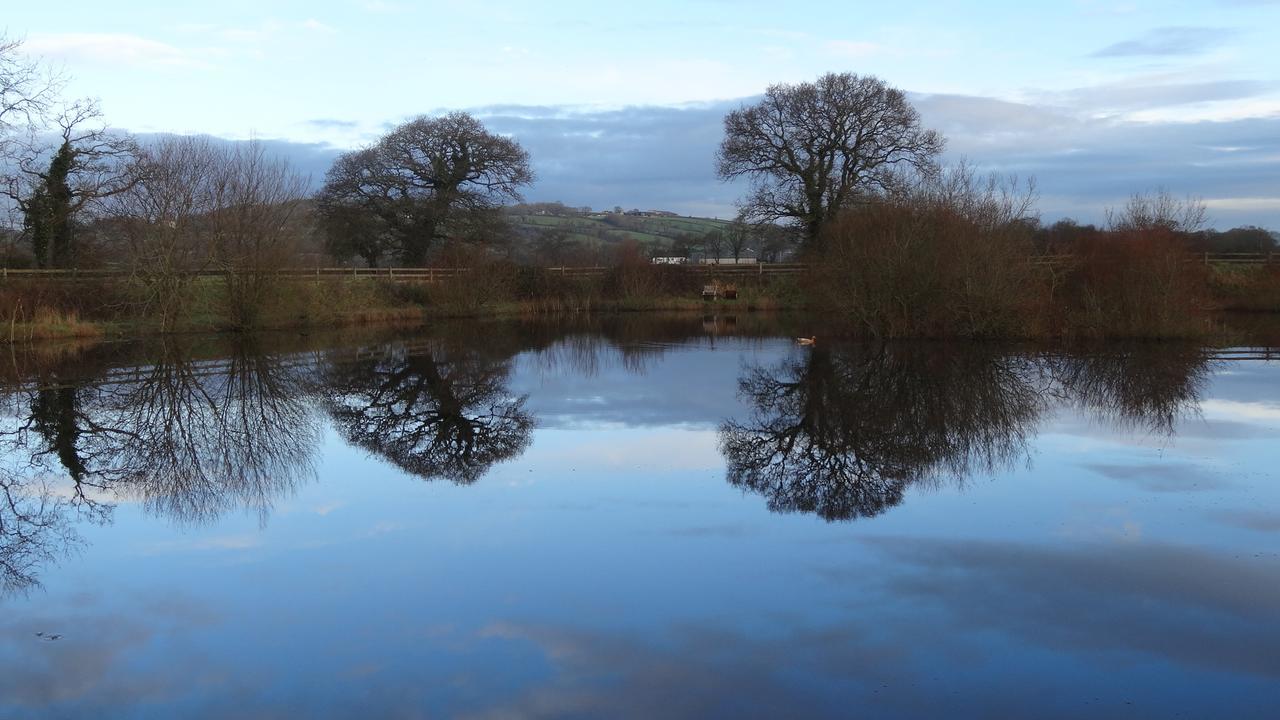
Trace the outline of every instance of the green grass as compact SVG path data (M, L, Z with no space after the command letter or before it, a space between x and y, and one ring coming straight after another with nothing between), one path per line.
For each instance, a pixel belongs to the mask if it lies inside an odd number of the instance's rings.
M630 227L621 227L607 222L605 218L595 218L587 216L512 215L508 218L517 229L530 233L552 228L557 228L568 233L571 239L579 241L602 240L606 242L619 242L626 239L632 239L645 244L665 244L686 234L702 235L712 230L724 228L729 222L712 218L623 216Z

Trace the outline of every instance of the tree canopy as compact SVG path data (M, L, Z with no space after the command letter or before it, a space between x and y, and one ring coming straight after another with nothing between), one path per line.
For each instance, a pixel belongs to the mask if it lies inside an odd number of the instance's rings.
M520 201L520 188L533 182L528 153L513 139L491 133L473 116L459 112L440 117L420 117L395 128L373 146L341 155L328 172L317 202L332 252L339 256L357 255L373 266L390 256L407 265L423 264L435 241L467 234L468 228L484 221L507 201Z
M832 72L811 83L772 85L758 103L730 112L724 119L725 136L719 148L717 170L721 180L748 179L752 189L740 203L744 218L757 222L792 221L802 227L807 244L816 241L824 224L835 211L863 195L885 191L902 171L932 172L945 141L939 133L922 127L920 116L901 91L874 77Z

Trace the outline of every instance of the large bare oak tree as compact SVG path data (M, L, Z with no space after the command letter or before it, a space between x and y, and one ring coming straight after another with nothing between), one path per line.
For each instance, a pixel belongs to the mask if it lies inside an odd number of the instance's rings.
M420 117L397 127L373 146L341 155L327 174L317 202L328 233L330 249L337 255L359 255L373 266L389 255L406 265L421 265L435 242L460 232L463 226L508 201L520 200L520 188L534 181L528 154L515 140L491 133L473 116L459 112L440 117Z
M718 153L717 173L722 180L745 178L752 184L748 196L740 202L744 218L761 223L789 220L801 226L806 244L817 242L824 224L835 211L862 196L873 195L886 189L896 175L906 170L932 172L945 141L939 133L923 127L919 115L902 92L875 77L832 72L811 83L772 85L758 103L730 112L724 120L725 135Z

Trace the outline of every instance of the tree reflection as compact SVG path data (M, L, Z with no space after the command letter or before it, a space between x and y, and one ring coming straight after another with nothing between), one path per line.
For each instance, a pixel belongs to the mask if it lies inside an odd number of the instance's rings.
M55 457L74 482L76 498L89 503L87 489L97 489L140 500L151 511L182 523L204 523L235 507L257 512L263 521L276 498L288 493L311 471L310 459L319 441L318 422L305 403L305 375L278 358L260 352L251 344L237 343L227 358L216 361L194 361L188 347L170 343L158 347L153 364L118 370L77 385L53 375L45 377L31 389L26 427L40 439L34 455Z
M79 387L56 384L41 387L34 392L30 404L30 428L40 436L46 446L44 452L55 455L74 481L83 480L87 469L80 455L80 446L81 425L84 420L79 411Z
M263 522L276 498L291 494L300 480L313 474L311 459L320 440L317 420L305 403L305 376L272 356L240 344L230 359L214 363L193 363L181 355L171 355L155 365L140 370L136 382L120 383L104 393L102 406L106 416L99 425L112 431L102 435L113 447L114 463L102 470L156 513L185 522L205 522L237 506L257 512Z
M59 496L40 480L11 473L7 471L0 472L0 597L23 591L39 584L38 572L41 567L66 552L78 542L79 538L72 521L74 510L68 500Z
M474 482L495 464L518 456L529 444L535 419L525 408L526 397L515 397L506 386L511 367L509 359L493 359L473 349L462 351L436 342L413 348L398 344L335 363L328 384L326 405L338 429L349 442L386 458L407 472L426 478L444 478L463 485Z
M1198 346L1159 344L1110 345L1105 351L1077 353L1053 357L1047 360L1049 372L1057 384L1056 393L1060 398L1118 430L1140 429L1160 435L1173 435L1179 419L1195 413L1212 368L1205 350Z
M740 381L740 393L754 410L748 422L724 422L719 433L731 483L765 495L772 510L812 512L833 521L874 515L900 502L908 485L948 475L961 479L975 469L989 470L1023 453L1029 433L1042 407L1041 396L1023 360L984 353L962 353L900 345L830 347L821 344L808 353L797 352L776 368L754 367Z
M908 486L945 479L961 482L974 473L994 471L1027 454L1028 441L1052 399L1086 410L1095 418L1124 431L1136 427L1171 435L1179 419L1196 409L1210 370L1206 355L1199 349L1126 347L1108 352L1044 356L1022 353L1004 354L983 346L957 347L909 344L832 346L819 344L809 352L796 351L777 367L754 367L745 371L738 389L752 410L748 421L726 421L719 429L729 482L764 495L773 511L814 513L831 521L873 516L901 502Z

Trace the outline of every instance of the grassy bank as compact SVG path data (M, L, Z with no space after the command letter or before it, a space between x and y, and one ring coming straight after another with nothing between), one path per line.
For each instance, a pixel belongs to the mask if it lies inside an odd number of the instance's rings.
M1280 267L1189 264L1177 249L1142 243L1082 249L1070 263L1051 266L1033 264L1015 238L994 240L987 234L981 255L957 253L957 245L972 248L978 236L937 232L905 254L874 250L861 228L858 245L833 245L805 276L739 277L736 299L702 300L705 277L677 268L629 262L592 277L565 276L542 269L495 262L477 267L467 274L430 283L398 282L371 277L259 278L252 283L205 276L180 283L110 279L9 279L0 289L0 337L10 342L272 329L308 330L360 326L420 323L434 319L538 317L659 311L742 312L807 309L821 314L830 333L898 337L934 337L1023 339L1120 338L1199 338L1214 334L1214 313L1224 310L1280 312Z
M498 263L473 269L469 274L425 284L364 277L291 278L270 276L259 279L250 292L221 278L203 277L180 283L135 280L83 279L79 280L11 279L0 286L1 338L8 342L250 330L295 329L306 330L382 324L419 323L437 318L520 317L651 311L702 311L714 305L723 310L759 311L799 308L805 299L791 279L752 278L738 283L736 299L702 300L703 279L678 269L648 266L620 267L593 277L564 277L538 269Z

